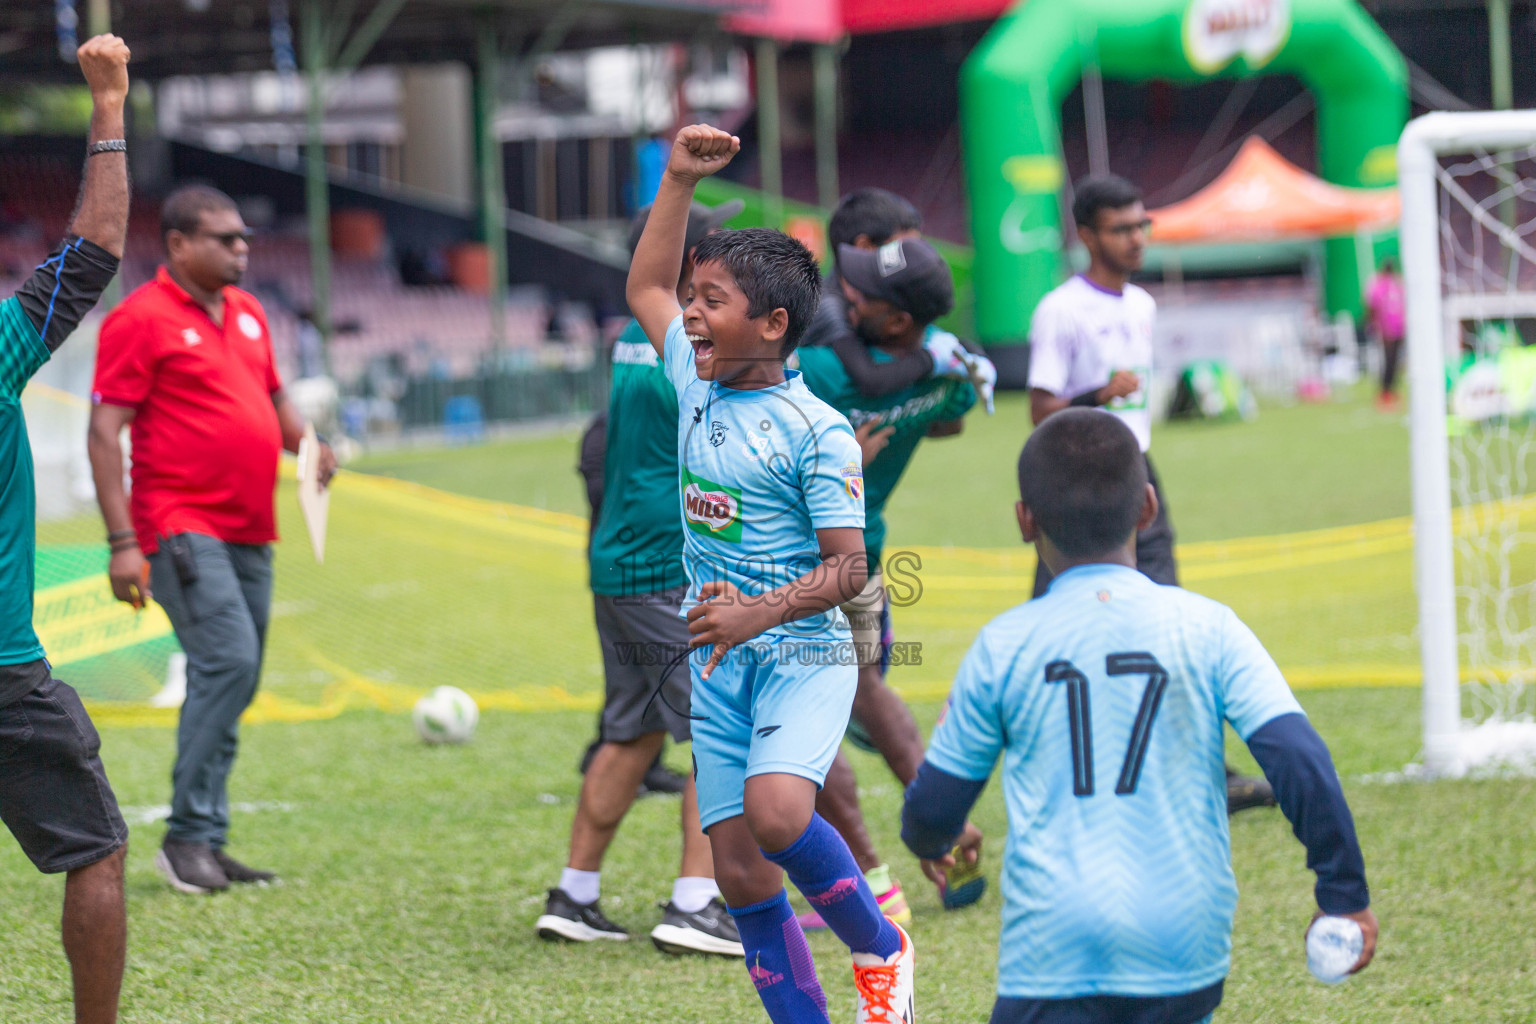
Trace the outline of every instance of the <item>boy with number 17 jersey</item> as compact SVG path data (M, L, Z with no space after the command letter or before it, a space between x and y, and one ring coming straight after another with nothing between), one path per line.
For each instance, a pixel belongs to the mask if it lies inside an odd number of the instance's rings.
M1031 436L1019 461L1021 532L1055 573L1047 594L1002 614L984 627L960 668L946 710L903 808L903 839L921 857L944 861L959 827L1000 756L1010 831L1002 884L1005 901L993 1024L1187 1024L1208 1020L1223 996L1237 890L1231 867L1223 763L1225 722L1249 745L1307 853L1319 912L1351 917L1366 939L1356 971L1370 963L1376 933L1360 846L1329 754L1262 644L1228 607L1179 588L1155 583L1136 570L1135 534L1156 516L1157 504L1135 436L1118 418L1099 410L1071 409L1052 414Z
M773 1024L827 1024L826 998L782 884L785 872L852 951L860 1024L913 1024L912 945L903 930L885 917L840 835L814 812L815 796L838 749L856 687L856 667L848 625L838 607L860 591L866 579L861 455L847 419L809 393L797 373L783 366L813 316L820 287L817 264L802 244L779 232L759 229L718 233L699 242L685 309L674 289L689 201L697 181L724 166L739 149L739 140L707 125L680 130L627 281L628 304L658 352L679 399L678 451L688 595L684 603L695 650L691 660L694 753L701 821L711 841L718 883L739 929L749 976Z

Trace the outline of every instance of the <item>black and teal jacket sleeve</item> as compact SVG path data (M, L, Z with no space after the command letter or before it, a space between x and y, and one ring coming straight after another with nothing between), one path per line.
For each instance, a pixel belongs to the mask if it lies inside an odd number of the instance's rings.
M15 296L50 352L56 350L96 304L119 268L120 260L92 242L70 235L16 292Z

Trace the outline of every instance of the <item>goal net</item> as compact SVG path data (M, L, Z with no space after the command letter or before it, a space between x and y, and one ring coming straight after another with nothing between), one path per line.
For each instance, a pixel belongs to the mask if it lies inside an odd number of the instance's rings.
M1432 776L1536 766L1536 111L1433 113L1411 123L1398 146L1402 205L1401 241L1407 301L1415 538L1420 640L1424 677L1424 768Z

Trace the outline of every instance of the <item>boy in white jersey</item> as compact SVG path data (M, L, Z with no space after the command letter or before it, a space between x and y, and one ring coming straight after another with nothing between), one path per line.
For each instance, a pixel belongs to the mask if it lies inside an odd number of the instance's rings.
M1143 267L1149 221L1138 189L1128 181L1112 174L1087 178L1075 185L1073 211L1079 238L1089 254L1090 266L1042 297L1031 319L1029 378L1033 424L1067 407L1101 407L1119 417L1133 431L1143 454L1150 449L1152 420L1148 397L1152 376L1155 299L1128 278ZM1173 533L1156 476L1148 460L1148 471L1161 503L1159 517L1137 537L1138 568L1158 583L1178 583L1173 551ZM1043 594L1050 579L1049 569L1041 562L1037 567L1034 594Z
M1079 238L1089 254L1090 266L1047 294L1038 305L1031 321L1029 378L1032 422L1038 426L1045 418L1068 407L1102 407L1122 420L1134 433L1146 464L1146 472L1158 499L1158 515L1136 534L1136 568L1157 583L1178 585L1173 530L1166 503L1149 455L1152 417L1147 399L1152 377L1155 299L1128 279L1143 266L1149 221L1138 188L1117 175L1100 175L1076 183L1073 210ZM1270 787L1261 779L1242 777L1228 769L1228 813L1275 803ZM1034 595L1044 594L1052 575L1044 560L1037 562Z
M692 732L701 822L710 839L717 881L737 925L751 978L773 1024L826 1024L826 1003L806 942L782 887L785 872L852 951L861 1024L913 1021L912 946L904 931L884 917L841 836L814 812L815 798L846 726L858 676L850 633L839 606L861 591L866 579L862 466L858 445L845 418L815 397L783 363L814 315L820 286L816 262L803 245L779 232L760 229L718 233L699 243L685 310L675 292L689 206L697 180L724 167L739 148L738 139L707 125L680 130L630 270L627 295L631 310L658 352L679 399L678 450L688 592L683 604L692 636Z
M1228 607L1175 587L1156 584L1136 570L1135 533L1155 518L1157 505L1134 434L1122 421L1101 411L1079 409L1057 413L1033 432L1019 460L1021 533L1056 574L1047 593L998 617L983 629L963 663L922 767L906 795L902 836L916 855L942 862L1000 754L1010 833L1003 870L1004 907L994 1024L1186 1024L1207 1021L1222 999L1237 892L1231 869L1223 774L1223 722L1230 723L1260 763L1315 872L1318 912L1348 916L1360 924L1366 943L1354 971L1371 962L1377 935L1359 844L1331 759L1266 650Z

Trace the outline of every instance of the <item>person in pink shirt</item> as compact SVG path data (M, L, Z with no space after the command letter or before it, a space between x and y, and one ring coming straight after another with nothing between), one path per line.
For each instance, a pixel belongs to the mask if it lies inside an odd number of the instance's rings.
M1378 399L1378 406L1384 409L1394 409L1397 403L1396 386L1406 322L1404 285L1394 257L1388 255L1382 261L1376 274L1371 278L1366 291L1365 302L1370 330L1381 342L1383 355L1381 394Z

